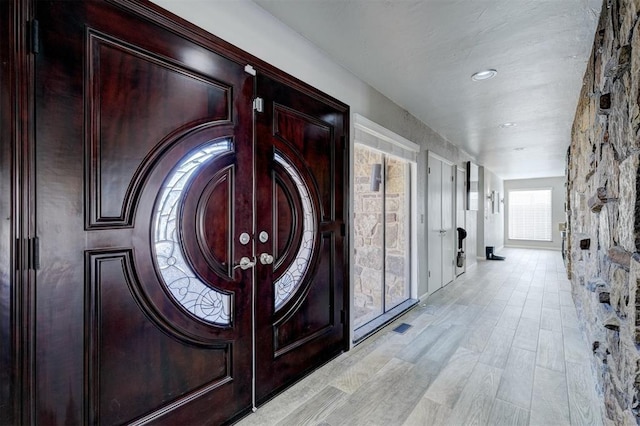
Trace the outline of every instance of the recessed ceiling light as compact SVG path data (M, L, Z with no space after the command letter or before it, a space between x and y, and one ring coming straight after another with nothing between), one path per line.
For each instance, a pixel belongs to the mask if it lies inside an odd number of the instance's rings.
M518 147L516 148L512 149L515 151L522 151L526 149L523 147Z
M481 81L490 79L496 76L497 74L497 70L493 69L489 69L481 71L474 73L470 78L474 81Z
M516 127L517 125L516 123L512 122L507 122L499 125L501 126L499 127L503 128L507 128Z

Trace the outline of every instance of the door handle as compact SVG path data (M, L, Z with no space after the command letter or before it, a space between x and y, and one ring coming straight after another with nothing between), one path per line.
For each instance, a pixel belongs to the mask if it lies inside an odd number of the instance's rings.
M274 259L275 258L271 255L267 253L264 253L260 254L260 262L264 265L268 265L273 263Z
M255 266L256 262L251 260L249 257L242 257L239 262L238 265L234 266L234 269L241 268L239 269L246 270Z
M442 235L444 235L448 232L445 230L441 230L438 232Z

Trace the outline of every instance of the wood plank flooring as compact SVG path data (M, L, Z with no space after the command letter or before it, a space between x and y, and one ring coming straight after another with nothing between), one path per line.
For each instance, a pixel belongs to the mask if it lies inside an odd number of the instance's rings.
M435 293L420 305L351 350L311 374L239 422L241 426L261 425L453 425L602 425L602 400L597 398L590 363L590 350L579 324L564 266L559 251L504 249L505 261L481 261L454 282ZM402 335L391 330L402 321L413 326Z

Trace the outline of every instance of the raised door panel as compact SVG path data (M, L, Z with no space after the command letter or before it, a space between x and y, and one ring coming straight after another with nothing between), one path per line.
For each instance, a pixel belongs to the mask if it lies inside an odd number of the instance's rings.
M256 396L259 403L346 348L346 326L342 319L346 312L345 299L345 269L344 212L346 164L345 159L346 108L329 104L264 76L258 76L257 94L264 99L265 111L256 115L256 178L257 232L265 231L274 236L270 241L257 241L257 253L275 253L273 264L257 264L256 343Z
M174 401L177 395L187 395L194 389L213 389L232 379L231 362L231 346L227 344L205 347L197 351L175 339L167 339L164 333L148 320L131 295L136 282L131 251L95 250L86 253L87 272L90 276L86 304L94 309L87 311L86 323L92 328L88 342L91 354L87 363L87 374L92 378L87 383L90 398L87 402L94 415L93 421L105 424L117 424L146 415L149 408L162 409L164 401ZM139 350L142 343L145 350ZM124 383L122 377L128 377Z
M323 192L318 194L320 220L332 221L332 208L333 196L331 190L335 187L334 182L335 174L334 165L335 147L333 143L335 137L333 125L315 117L306 114L302 111L296 111L283 105L275 104L273 109L274 119L273 133L279 139L286 142L300 157L306 159L306 166L313 177L313 181L317 189Z
M153 154L158 142L173 132L184 127L192 127L194 123L231 123L230 86L202 76L171 61L117 39L89 30L87 36L89 52L85 85L85 101L87 105L87 137L91 142L90 149L86 151L88 168L87 187L88 228L105 227L131 226L135 199L143 172L141 166L148 155ZM158 91L159 82L164 87Z
M108 2L42 2L37 5L42 50L35 56L37 232L41 242L41 267L36 276L34 372L36 424L114 424L151 422L181 424L222 423L251 409L252 371L252 272L233 268L240 256L252 256L252 248L237 243L239 234L252 226L252 77L239 65Z

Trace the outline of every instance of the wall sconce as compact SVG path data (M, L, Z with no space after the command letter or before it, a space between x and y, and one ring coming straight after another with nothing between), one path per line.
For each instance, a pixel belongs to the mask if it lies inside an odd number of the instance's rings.
M504 201L501 198L500 200L500 196L499 192L494 191L490 191L492 192L486 196L490 203L490 209L493 214L496 214L500 212L500 203Z
M381 172L382 168L382 164L372 164L371 168L370 185L370 191L375 192L379 191L382 180Z

